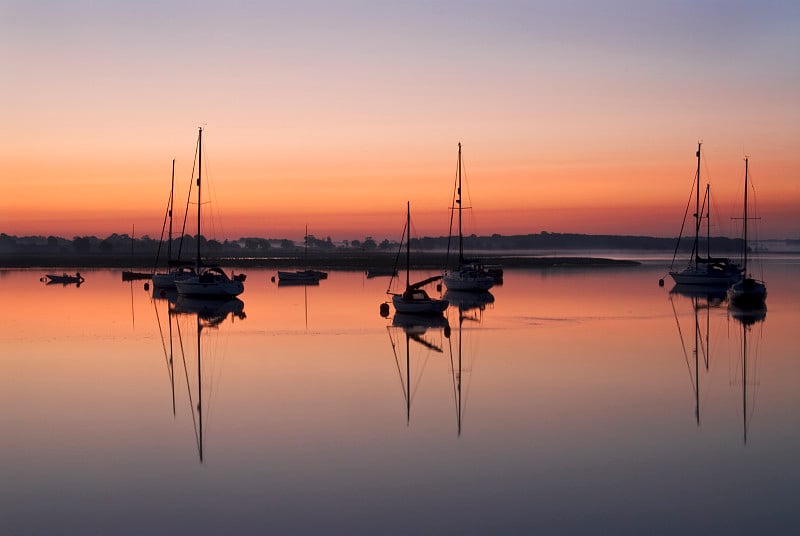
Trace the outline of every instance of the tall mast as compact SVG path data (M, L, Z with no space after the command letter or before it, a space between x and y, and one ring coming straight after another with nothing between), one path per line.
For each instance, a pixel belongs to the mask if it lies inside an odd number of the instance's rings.
M409 289L410 285L410 201L407 201L407 210L406 239L406 263L407 271L406 278L407 280L406 285L406 289Z
M711 263L710 248L710 184L707 184L706 189L705 201L706 203L706 212L705 216L707 223L707 260Z
M745 175L744 198L743 230L744 239L743 262L743 271L744 277L747 277L747 260L748 238L748 157L745 157Z
M699 243L699 230L701 225L700 204L699 200L700 178L700 169L701 147L702 143L698 141L698 149L696 153L697 158L696 181L696 206L695 217L696 221L695 230L695 238L693 250L695 267L696 269L698 265Z
M172 259L172 239L173 221L174 191L175 162L173 158L172 163L171 186L170 200L168 213L169 219L169 229L168 233L169 238L168 243L168 267L170 262Z
M198 142L198 176L197 180L198 194L197 225L197 250L196 267L199 274L201 263L200 245L201 237L201 219L200 221L201 213L201 188L202 166L202 127L199 127Z
M462 200L461 196L462 174L461 142L458 142L458 162L457 166L458 180L457 193L459 198L455 201L458 205L458 220L459 242L459 264L463 264L463 245L462 222Z

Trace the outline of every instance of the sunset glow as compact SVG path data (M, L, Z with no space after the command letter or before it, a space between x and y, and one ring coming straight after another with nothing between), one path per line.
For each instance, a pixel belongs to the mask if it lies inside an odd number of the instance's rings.
M304 231L334 240L400 237L407 199L412 203L417 236L447 235L458 142L463 143L469 207L467 234L562 232L676 236L694 177L696 142L704 142L702 177L711 183L721 234L732 234L730 219L740 211L745 154L749 156L763 238L800 238L800 62L800 7L794 2L720 4L716 2L414 2L265 2L228 5L197 2L0 2L3 122L0 133L0 233L108 236L113 233L159 236L169 191L171 160L176 159L176 214L184 211L198 126L203 126L209 193L217 238L253 236L300 238Z

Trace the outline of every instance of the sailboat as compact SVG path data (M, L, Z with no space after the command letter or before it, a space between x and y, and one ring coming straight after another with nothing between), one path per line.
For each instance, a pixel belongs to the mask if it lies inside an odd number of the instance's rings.
M700 168L702 143L698 143L698 148L696 153L697 161L697 168L693 188L695 195L695 232L691 258L688 266L681 270L674 270L673 268L680 243L680 235L677 242L669 273L677 285L688 285L719 286L726 287L740 279L741 269L727 258L711 258L710 253L710 186L706 185L706 194L702 208L700 204ZM706 257L701 257L699 251L700 232L704 216L707 221L707 248ZM684 226L686 221L684 216ZM681 235L683 230L682 224Z
M749 186L748 175L748 158L745 158L744 204L743 215L743 277L728 290L728 294L730 305L735 307L742 308L756 309L764 306L767 293L766 287L763 281L755 279L748 271L748 223L749 219L754 219L748 217L748 190Z
M323 271L306 269L295 271L278 271L279 283L290 284L318 284L321 279L327 279L328 274ZM307 264L309 234L307 225L304 240L304 259Z
M126 281L143 280L151 279L152 275L150 272L140 272L132 270L122 270L121 277L122 281ZM134 253L135 239L135 224L131 235L131 263L133 264L135 261Z
M197 197L197 254L195 267L196 273L184 279L174 281L179 295L207 297L234 297L244 292L244 273L234 277L229 277L219 266L203 266L201 259L200 243L202 238L201 232L202 150L202 127L199 127L197 148L198 160Z
M451 210L458 210L458 226L459 248L458 269L445 271L442 278L447 288L451 290L468 291L486 291L494 285L496 280L494 276L487 271L483 265L476 261L469 261L464 258L463 250L462 207L462 159L461 142L458 146L456 202L457 207L451 207Z
M172 169L171 186L166 217L169 219L167 250L167 261L168 271L164 273L153 273L152 280L154 289L172 289L176 288L175 282L196 275L193 269L184 262L172 259L172 242L174 195L175 159L172 159ZM163 226L162 228L162 239L163 237Z
M449 304L448 300L431 298L422 287L439 279L443 276L434 276L412 284L410 280L410 202L407 202L407 221L403 235L406 246L406 287L403 293L394 293L390 292L391 285L394 278L390 279L388 294L392 295L392 300L396 313L419 315L441 315L447 308Z

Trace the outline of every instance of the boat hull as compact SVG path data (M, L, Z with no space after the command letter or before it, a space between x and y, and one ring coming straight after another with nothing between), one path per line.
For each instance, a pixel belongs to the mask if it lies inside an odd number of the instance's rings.
M711 287L718 286L727 287L739 280L742 277L738 269L734 271L717 271L700 268L689 267L681 271L674 271L668 272L677 285L694 285Z
M447 289L457 291L487 291L495 284L495 280L492 276L474 272L473 270L461 271L445 273L442 278Z
M286 271L278 271L278 275L279 281L290 282L300 282L309 283L318 282L322 279L327 279L327 273L315 270L305 270L303 271L288 272Z
M243 278L241 274L235 278L231 279L219 268L210 268L205 271L197 275L181 280L176 281L175 284L179 295L183 296L204 297L232 297L237 296L244 291Z
M437 315L443 313L447 308L449 304L448 300L428 299L407 299L400 295L393 295L392 300L395 311L402 314L423 315Z
M767 294L766 287L762 282L753 279L747 278L735 284L728 290L728 296L730 304L741 309L745 309L760 308L764 306Z
M171 271L166 273L156 274L152 274L152 283L155 288L172 289L176 288L176 282L178 281L187 279L196 275L194 271L188 270L190 271Z

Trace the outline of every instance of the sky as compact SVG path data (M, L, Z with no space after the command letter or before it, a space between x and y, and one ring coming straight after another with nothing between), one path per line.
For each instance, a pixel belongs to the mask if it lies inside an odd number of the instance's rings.
M0 232L17 235L107 236L113 233L160 236L169 191L172 159L176 159L176 215L185 209L199 127L203 126L205 213L214 216L202 232L219 239L251 236L300 238L305 232L334 239L399 239L410 200L416 236L442 236L448 233L459 142L463 143L465 234L521 234L547 232L677 236L695 176L697 143L703 141L702 181L711 183L713 233L735 236L733 218L741 213L745 156L749 157L761 238L800 238L800 3L793 1L564 1L456 0L136 1L0 1Z

